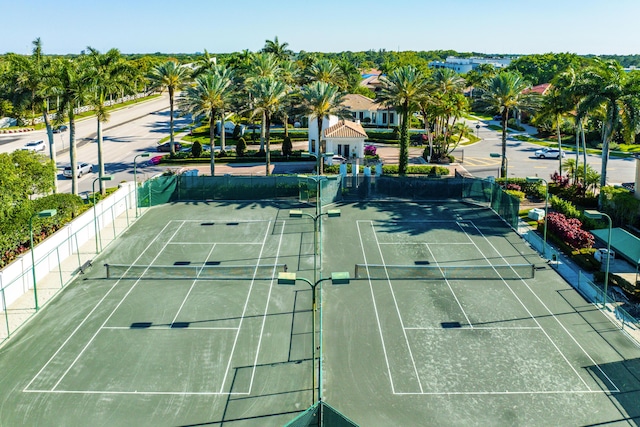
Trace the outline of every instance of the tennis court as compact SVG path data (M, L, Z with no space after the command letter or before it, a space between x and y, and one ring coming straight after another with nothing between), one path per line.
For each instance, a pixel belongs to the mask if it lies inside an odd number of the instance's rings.
M175 203L152 208L94 262L94 266L65 290L0 350L1 394L0 425L282 426L313 404L315 383L320 382L322 399L360 426L475 425L635 425L640 415L640 350L572 289L490 210L462 203L392 203L340 204L341 217L321 216L315 225L313 208L293 202ZM277 275L286 271L311 280L314 276L314 225L321 227L322 278L336 271L349 271L353 279L347 286L331 286L327 280L320 287L315 336L312 331L312 289L300 279L295 286L278 286ZM322 365L312 362L312 341L322 350ZM290 209L302 209L310 215L291 219Z

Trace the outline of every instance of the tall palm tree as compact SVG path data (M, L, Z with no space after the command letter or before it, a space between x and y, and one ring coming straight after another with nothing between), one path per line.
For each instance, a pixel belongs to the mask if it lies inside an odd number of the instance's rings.
M280 61L274 53L270 52L260 53L254 55L254 60L248 73L246 80L246 84L248 88L253 87L255 81L261 78L275 78L280 74L281 70ZM263 113L261 119L260 152L264 151L266 134L265 123L266 119ZM249 109L254 112L254 102L251 90L248 91L249 103Z
M607 170L609 155L609 146L617 126L623 124L635 134L638 120L638 83L636 79L628 76L617 61L596 59L593 66L586 68L581 74L576 90L582 97L578 110L579 115L589 112L593 112L602 109L604 113L602 136L602 153L600 183L600 189L606 186ZM604 193L600 190L599 199L599 208L603 207Z
M573 106L567 92L563 87L557 85L557 80L556 82L542 99L541 107L538 113L538 117L542 119L550 119L551 122L555 124L558 144L559 156L559 170L558 168L559 175L562 175L563 171L562 138L561 131L562 124L566 115L573 109Z
M89 90L88 103L93 107L96 119L97 131L98 166L98 173L99 179L104 176L103 142L102 123L108 121L109 117L109 113L106 104L109 97L113 94L122 93L127 89L133 73L125 60L117 49L112 49L103 54L91 47L88 47L87 70L87 75L91 89ZM104 182L100 179L99 181L99 189L101 194L105 194Z
M535 93L525 93L525 90L530 86L519 73L508 71L504 71L489 79L486 86L481 91L479 102L486 110L494 113L497 112L501 115L502 137L502 150L501 177L506 177L506 167L507 161L506 146L507 125L509 114L513 111L521 111L532 112L537 108L538 102L538 98Z
M399 173L401 176L406 175L408 164L408 154L409 136L408 132L410 115L417 110L417 101L420 94L427 90L427 80L419 70L412 66L403 66L392 71L388 76L379 78L382 84L380 94L377 102L394 106L401 118L400 134Z
M196 59L194 62L195 69L194 70L192 76L194 78L209 71L213 71L217 66L217 62L216 57L211 55L205 48L204 50L204 54Z
M186 82L189 77L189 70L175 61L170 60L153 68L149 77L152 87L161 90L167 89L169 94L170 110L170 149L171 155L175 155L174 130L174 95L176 90L180 89L182 85Z
M86 62L81 58L76 60L64 59L59 60L56 64L55 78L51 82L53 92L58 95L60 100L59 115L67 117L69 122L69 149L71 170L75 172L77 168L75 130L75 113L74 109L78 105L82 105L86 99L88 90L90 87L90 81L87 77L86 70ZM72 173L72 194L78 194L77 177L76 173Z
M210 146L211 150L210 157L210 166L211 176L215 176L215 124L217 115L228 101L231 95L230 87L233 81L220 73L212 72L208 72L197 77L193 85L187 87L182 93L178 100L180 107L194 115L201 115L208 118L210 127L209 134Z
M323 59L316 62L307 69L305 76L308 81L320 81L329 83L342 88L345 84L345 78L341 69L339 66L329 59Z
M273 116L278 110L284 101L289 90L283 81L277 80L273 77L262 77L253 81L253 86L249 89L253 99L253 110L254 114L261 114L263 118L263 127L265 135L266 151L266 175L270 175L270 130L271 120Z
M322 152L323 120L331 115L342 117L350 116L350 113L342 105L345 94L340 91L338 87L325 82L318 81L309 84L303 87L301 91L304 109L309 115L317 121L318 137L316 149L317 172L320 176L323 172Z
M265 40L265 45L261 52L270 53L274 55L278 60L285 61L290 59L294 52L288 49L288 43L284 42L280 45L277 35L272 42L271 40Z

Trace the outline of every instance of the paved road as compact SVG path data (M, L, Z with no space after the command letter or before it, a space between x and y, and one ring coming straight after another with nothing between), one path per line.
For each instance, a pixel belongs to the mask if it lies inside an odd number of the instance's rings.
M488 124L480 121L481 127L478 134L482 140L475 144L464 147L464 161L463 166L472 174L479 177L498 176L501 158L491 158L488 153L501 153L501 133L488 128ZM531 143L516 140L508 137L507 144L507 153L509 177L538 176L547 179L559 169L558 160L554 159L537 159L533 153L542 147ZM624 159L611 157L608 166L607 183L633 182L635 178L635 159ZM601 158L597 155L587 155L587 161L599 174L601 167ZM575 151L566 151L566 159L575 157ZM475 128L475 122L468 123ZM498 124L493 121L489 124Z

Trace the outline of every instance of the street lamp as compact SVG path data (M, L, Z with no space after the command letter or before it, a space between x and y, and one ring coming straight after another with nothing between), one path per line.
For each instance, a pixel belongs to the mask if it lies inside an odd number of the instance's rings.
M585 210L584 213L585 217L592 219L600 220L604 217L608 218L609 230L608 228L607 251L607 259L605 272L604 285L603 309L606 309L607 291L609 270L609 266L611 253L611 245L612 223L611 217L605 213L595 210Z
M278 285L287 285L294 286L297 279L310 285L312 292L312 405L316 403L315 396L316 383L315 380L315 354L316 350L315 343L315 321L316 299L316 289L317 285L326 280L331 280L333 285L338 285L349 284L350 277L348 272L332 272L330 277L320 279L312 281L302 277L297 277L296 273L292 272L279 272L277 281ZM318 378L320 381L321 375L322 344L320 344L319 353ZM318 401L322 401L322 388L319 380L318 393ZM320 329L320 343L322 343L322 329Z
M98 239L97 213L96 215L96 200L95 183L98 181L109 181L113 179L113 175L104 175L93 180L92 184L93 202L94 222L95 240L96 250L96 254L100 253L99 252Z
M57 209L48 209L50 210L45 210L35 213L31 216L29 221L30 239L30 244L32 264L33 288L34 292L35 310L38 311L39 307L38 302L36 280L35 256L34 252L33 227L33 219L36 217L42 218L55 216L57 213Z
M535 177L526 177L526 181L531 183L535 183L544 182L545 186L545 208L544 221L543 244L543 249L542 253L544 258L546 259L547 230L547 225L548 203L548 194L549 190L548 181L543 178Z
M490 157L497 158L504 158L505 164L505 189L508 183L508 158L499 153L490 153Z
M138 157L143 157L145 158L150 156L150 153L143 153L136 155L134 158L134 168L133 170L135 186L135 193L134 197L135 205L135 213L136 219L138 216L138 185L136 171L137 173L136 165L137 167L136 161Z

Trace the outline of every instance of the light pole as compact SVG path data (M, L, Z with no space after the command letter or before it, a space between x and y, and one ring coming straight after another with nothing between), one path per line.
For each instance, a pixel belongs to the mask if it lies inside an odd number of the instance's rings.
M98 236L97 216L96 211L96 202L95 183L98 181L109 181L113 179L113 175L104 175L93 180L92 185L93 202L94 222L95 239L96 253L97 254L99 253Z
M349 284L350 277L348 272L332 272L331 277L319 279L312 282L304 277L297 277L296 273L290 272L279 272L277 283L280 285L287 285L294 286L297 279L310 285L312 292L312 405L316 403L315 396L316 383L315 362L315 320L316 298L316 289L317 285L324 281L329 280L335 285ZM320 344L319 353L318 376L319 381L318 392L318 401L322 401L322 389L320 380L321 374L322 344ZM322 343L321 334L322 330L320 330L320 343Z
M585 210L584 215L588 218L599 220L605 217L608 219L608 223L609 227L608 231L607 248L607 259L605 272L604 283L603 308L606 310L607 291L608 283L609 266L611 254L611 244L612 224L612 220L610 216L605 213L595 210Z
M32 263L33 289L34 293L35 309L37 312L39 308L38 301L37 292L36 277L35 256L34 251L33 226L33 220L36 216L42 218L55 216L57 213L57 209L50 209L48 210L44 210L33 214L30 218L29 224L30 234L30 244Z
M490 157L497 158L504 158L505 162L505 189L508 183L508 158L499 153L490 153Z
M544 221L543 244L543 258L547 259L546 258L547 231L547 225L548 203L548 194L549 190L548 181L543 178L535 177L526 177L527 182L535 183L544 182L545 186L545 206Z
M134 158L134 168L133 170L135 186L135 193L134 197L135 205L135 213L136 219L138 216L138 187L137 176L136 171L137 173L136 165L137 167L136 161L138 157L143 157L145 158L150 156L150 153L143 153L136 155Z

